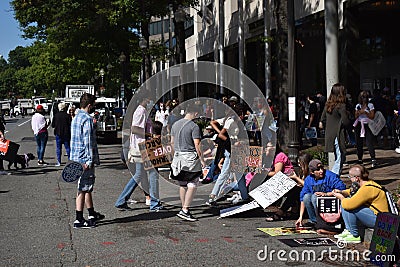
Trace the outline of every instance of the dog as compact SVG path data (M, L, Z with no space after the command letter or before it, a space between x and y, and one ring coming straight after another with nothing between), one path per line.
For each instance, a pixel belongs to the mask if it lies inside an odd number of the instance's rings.
M12 164L14 164L14 166L16 169L20 169L18 168L18 164L20 164L22 169L29 167L29 161L35 159L35 157L32 153L29 153L25 154L21 154L23 155L17 154L14 162L9 162L8 167L8 169L10 169Z

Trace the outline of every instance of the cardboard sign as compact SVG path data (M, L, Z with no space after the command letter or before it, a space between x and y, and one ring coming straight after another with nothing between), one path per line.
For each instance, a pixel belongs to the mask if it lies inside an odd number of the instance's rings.
M393 254L393 249L396 241L396 237L398 234L400 220L399 216L386 212L382 213L379 213L376 220L373 234L369 250L371 251L370 260L372 263L378 266L390 266L391 262L387 261L384 262L379 259L388 259L388 256Z
M252 201L252 202L243 205L222 209L220 212L220 218L227 217L236 214L246 211L254 209L260 206L258 204L256 201Z
M143 162L144 169L147 170L157 167L165 166L171 163L173 158L174 151L172 146L168 137L164 137L162 138L154 138L138 144Z
M291 227L277 227L275 228L256 228L259 230L271 236L281 236L297 234L316 234L317 232L313 230L301 228Z
M331 197L318 197L317 200L318 213L338 213L340 208L340 200L333 196Z
M262 147L258 146L250 146L248 150L242 146L232 146L231 148L232 154L230 167L232 172L243 173L251 172L258 173L262 173L262 155L263 151Z
M255 199L264 209L271 205L285 194L290 190L298 184L293 180L281 172L279 172L262 184L250 192L249 195Z

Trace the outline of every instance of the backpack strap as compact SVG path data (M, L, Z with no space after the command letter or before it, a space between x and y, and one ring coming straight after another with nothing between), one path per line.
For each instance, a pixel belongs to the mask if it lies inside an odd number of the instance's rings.
M379 189L385 192L385 198L386 196L386 190L385 188L381 186L381 187L371 184L369 184L365 186L367 186L374 187ZM381 213L381 211L373 205L371 204L370 203L370 207L374 208L377 212L378 210L378 213Z

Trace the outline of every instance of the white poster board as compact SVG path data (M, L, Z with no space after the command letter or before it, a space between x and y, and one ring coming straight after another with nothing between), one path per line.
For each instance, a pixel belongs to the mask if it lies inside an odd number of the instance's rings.
M288 97L288 109L289 121L296 121L296 97Z
M251 202L243 205L222 209L220 212L220 218L227 217L236 214L246 211L254 209L258 207L259 207L259 205L256 200Z
M298 184L282 172L279 172L262 184L250 192L249 195L257 201L264 209L271 205L285 194L290 190Z

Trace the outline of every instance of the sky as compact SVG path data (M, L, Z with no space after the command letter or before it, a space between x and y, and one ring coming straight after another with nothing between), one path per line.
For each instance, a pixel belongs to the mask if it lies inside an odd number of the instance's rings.
M8 55L10 51L15 49L18 46L29 46L32 42L32 40L26 40L21 37L23 31L20 31L18 22L14 19L14 15L13 11L10 6L9 0L0 0L0 54L8 61Z

